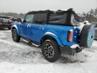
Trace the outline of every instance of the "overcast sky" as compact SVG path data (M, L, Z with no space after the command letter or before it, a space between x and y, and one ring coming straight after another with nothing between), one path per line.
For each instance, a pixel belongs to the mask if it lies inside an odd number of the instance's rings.
M74 8L75 11L80 13L90 11L88 10L97 8L97 0L0 0L0 12L12 12L25 13L29 11L35 10L39 10L52 9L52 10L63 9L63 10L66 9L70 8Z

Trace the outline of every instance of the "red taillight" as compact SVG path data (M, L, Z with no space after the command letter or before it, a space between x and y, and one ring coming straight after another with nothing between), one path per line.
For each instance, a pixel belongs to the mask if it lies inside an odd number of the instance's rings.
M73 40L73 30L69 30L71 31L68 31L67 41L72 42Z

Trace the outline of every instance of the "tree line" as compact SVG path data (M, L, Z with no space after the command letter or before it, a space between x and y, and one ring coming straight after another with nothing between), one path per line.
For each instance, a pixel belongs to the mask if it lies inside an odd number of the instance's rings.
M96 9L92 9L86 13L82 13L82 17L84 17L86 21L87 20L90 22L97 22L97 7Z

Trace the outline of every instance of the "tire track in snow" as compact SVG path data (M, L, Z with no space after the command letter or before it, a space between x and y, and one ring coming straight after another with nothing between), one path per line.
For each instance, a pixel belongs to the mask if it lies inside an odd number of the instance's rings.
M6 40L0 39L0 42L6 44L10 45L11 46L22 48L24 47L25 48L33 48L31 47L26 45L20 44L22 43L18 44L20 43L14 43L16 42Z

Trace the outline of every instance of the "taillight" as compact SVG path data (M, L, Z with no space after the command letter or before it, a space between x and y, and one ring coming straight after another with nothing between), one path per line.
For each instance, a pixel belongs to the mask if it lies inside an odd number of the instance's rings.
M71 31L68 31L67 40L68 42L72 42L73 40L73 30L69 30Z

